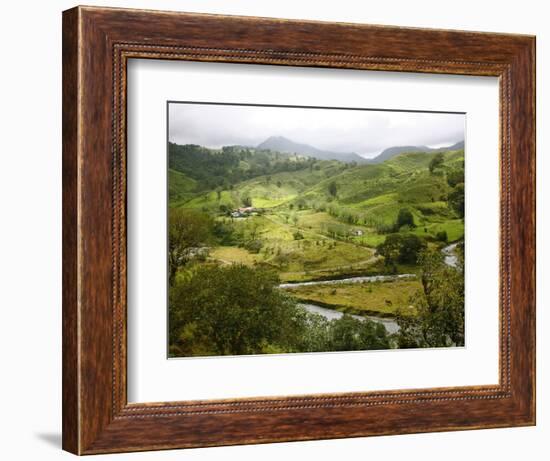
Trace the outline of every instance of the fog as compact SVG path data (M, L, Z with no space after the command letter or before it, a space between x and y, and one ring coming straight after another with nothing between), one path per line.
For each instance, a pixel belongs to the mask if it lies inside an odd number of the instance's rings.
M283 136L293 141L307 144L323 150L346 153L354 152L367 157L373 157L388 147L406 145L426 145L430 147L440 147L453 144L464 139L465 115L450 113L405 112L366 110L280 107L274 106L247 106L187 103L169 103L169 141L180 144L197 144L212 148L219 148L225 145L235 145L256 146L271 136Z

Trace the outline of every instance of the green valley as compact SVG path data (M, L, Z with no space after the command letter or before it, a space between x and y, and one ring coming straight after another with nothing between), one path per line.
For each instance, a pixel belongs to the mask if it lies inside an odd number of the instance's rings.
M379 163L320 159L296 153L241 146L228 146L218 149L169 143L168 195L169 199L169 260L171 293L170 334L171 356L317 351L460 345L464 338L447 329L458 327L441 323L434 314L437 305L463 312L463 292L449 297L448 293L463 290L464 188L464 149L399 153ZM254 287L266 290L263 295L278 321L288 330L283 339L268 329L242 344L243 317L233 318L218 305L221 299L233 306L234 313L253 296ZM333 311L339 319L329 321L317 315L293 308L310 303ZM393 320L399 332L391 334L375 321L377 317ZM219 328L236 329L231 341L212 339L220 335ZM207 310L191 306L190 296L210 307L208 319L202 317ZM254 315L267 325L272 321L259 310L245 315ZM344 327L353 331L352 340L343 340L339 335ZM208 298L207 293L217 285L221 291L218 298ZM444 283L433 285L441 277ZM192 287L202 286L200 293ZM214 323L216 316L224 322ZM216 277L226 280L225 286Z

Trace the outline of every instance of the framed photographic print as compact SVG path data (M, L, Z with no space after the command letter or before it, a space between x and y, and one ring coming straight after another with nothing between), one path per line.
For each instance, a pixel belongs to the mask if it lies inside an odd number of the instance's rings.
M63 13L63 447L70 452L84 454L529 425L535 424L535 178L534 37L527 36L87 7L77 7Z

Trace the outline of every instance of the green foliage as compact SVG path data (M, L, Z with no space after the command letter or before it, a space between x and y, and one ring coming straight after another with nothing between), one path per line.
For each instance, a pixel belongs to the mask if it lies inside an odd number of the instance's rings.
M411 297L422 288L418 279L414 278L396 279L398 280L358 283L340 283L336 285L301 285L285 289L300 300L304 302L337 310L351 314L364 315L394 316L400 308L407 314L414 315L416 310L408 308L411 304Z
M262 240L254 239L245 243L244 247L249 251L252 253L259 253L263 246Z
M368 320L358 320L346 315L339 319L330 321L321 316L309 313L297 305L292 298L277 288L278 278L273 272L258 268L254 269L245 266L233 265L228 267L214 266L200 266L185 278L178 279L170 291L169 332L170 355L177 356L218 355L237 355L282 352L304 352L385 349L390 348L389 339L384 327Z
M449 195L449 202L458 215L462 218L464 217L465 207L464 187L464 183L458 183L454 188Z
M262 353L265 347L270 344L286 349L297 342L302 326L298 318L298 309L294 302L283 292L277 289L278 277L272 272L235 265L227 267L200 267L186 280L178 281L170 293L170 313L169 326L170 344L176 347L181 355L195 355L197 349L206 355L236 355Z
M343 164L337 161L319 161L298 156L237 146L227 146L219 150L171 144L169 148L169 231L170 307L186 314L175 331L170 324L170 354L176 356L246 353L270 353L387 348L385 330L376 334L377 324L347 316L331 321L297 307L285 311L289 316L282 326L282 336L264 332L255 338L253 321L242 323L243 332L232 326L233 305L217 304L214 299L220 289L232 292L233 286L246 285L246 291L252 293L254 282L242 280L256 277L229 272L244 263L253 274L276 270L283 281L304 281L370 274L420 273L427 247L438 247L437 241L458 241L464 234L464 151L447 152L443 155L422 153L399 155L381 164ZM399 347L429 347L433 344L459 344L460 336L451 337L452 322L445 326L441 315L428 315L432 306L436 311L445 313L442 288L430 290L415 279L388 285L354 284L342 288L306 286L288 291L298 298L352 313L374 311L393 316L398 309L404 309ZM209 306L218 306L216 327L208 326L206 319L198 320L203 297ZM224 330L227 317L231 338L215 344L208 328ZM231 217L232 212L240 206L253 206L259 211L245 217ZM231 287L213 281L214 275L203 270L217 270L215 276L233 278L235 282ZM195 292L187 285L203 276L207 278ZM237 334L246 337L247 346L237 346ZM460 300L456 301L450 316L459 315ZM448 267L433 272L435 278L443 277ZM183 286L187 286L189 298L184 304ZM258 315L257 311L247 306L246 315ZM265 280L261 274L255 282L263 285ZM441 286L454 281L452 274ZM394 301L390 307L384 304L386 299ZM222 305L229 311L222 315ZM256 292L252 298L262 299Z
M415 234L404 234L406 235L401 235L402 239L398 262L405 264L416 264L418 261L418 257L421 252L427 247L426 242Z
M197 182L184 174L175 170L169 169L168 172L169 198L169 202L173 203L190 199L196 191L197 186Z
M395 233L386 236L385 241L377 247L377 253L384 257L386 265L391 265L396 263L409 264L416 264L420 253L422 251L427 247L426 243L423 239L416 235L411 233Z
M336 183L337 182L331 181L328 186L328 190L329 194L333 197L337 197L338 187Z
M234 227L229 220L218 220L214 222L213 230L213 234L216 238L217 242L222 245L231 245L236 243L236 237L234 233Z
M294 240L302 240L304 239L304 235L299 231L297 231L293 233L293 236Z
M264 151L236 146L226 146L222 148L221 152L196 145L180 145L173 143L169 143L169 168L184 174L198 182L198 189L202 190L220 187L227 189L229 185L244 181L248 179L280 172L292 172L308 168L309 162L305 159L290 159L289 154L279 153L275 154L269 151Z
M399 210L399 211L396 222L396 228L399 229L404 226L415 227L414 218L414 217L410 210L405 208L403 208Z
M345 314L342 318L333 323L330 333L330 348L326 350L337 351L349 351L369 349L388 349L390 346L385 328L382 324L369 321L360 320Z
M296 345L296 352L350 351L359 350L382 350L391 348L390 339L383 325L366 319L361 320L345 314L338 319L328 320L321 315L309 313L303 310L302 317L305 321L305 326L300 340Z
M447 171L447 183L448 183L450 187L455 187L457 184L466 182L465 181L464 170L463 166L462 168L454 168Z
M386 264L387 265L395 264L399 259L402 243L402 235L393 233L387 236L386 237L383 243L377 246L377 254L383 256Z
M437 153L431 160L429 165L429 169L430 173L434 173L436 169L440 168L443 165L444 161L444 157L443 153Z
M397 320L400 327L398 338L398 346L402 348L435 347L464 346L464 267L462 262L456 268L445 265L441 253L437 251L428 251L423 254L420 262L422 266L421 279L423 290L422 295L417 297L415 304L418 312L417 317L399 316Z
M437 240L443 242L448 242L448 237L447 232L443 230L444 231L441 231L437 232L436 237Z
M214 226L214 222L211 217L204 213L195 210L179 209L170 209L169 213L168 232L168 250L169 282L172 283L179 268L183 267L192 259L203 252L199 249L208 243L212 241L212 234Z

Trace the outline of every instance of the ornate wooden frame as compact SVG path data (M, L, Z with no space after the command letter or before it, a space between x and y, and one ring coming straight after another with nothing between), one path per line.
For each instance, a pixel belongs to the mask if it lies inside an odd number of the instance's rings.
M379 26L86 7L79 7L63 12L63 449L83 454L284 441L528 425L535 424L535 38L530 36L417 29ZM501 234L500 321L500 383L495 386L463 387L248 399L128 404L126 398L126 326L125 153L126 63L131 58L183 60L498 76L500 80Z

